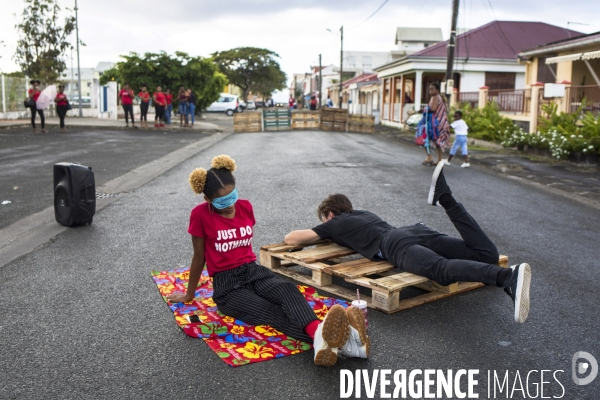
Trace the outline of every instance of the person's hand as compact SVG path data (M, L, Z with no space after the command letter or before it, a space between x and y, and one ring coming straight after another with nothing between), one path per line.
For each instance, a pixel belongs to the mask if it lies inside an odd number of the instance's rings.
M167 296L167 300L172 303L187 302L191 301L194 298L188 298L187 294L179 293L174 293Z

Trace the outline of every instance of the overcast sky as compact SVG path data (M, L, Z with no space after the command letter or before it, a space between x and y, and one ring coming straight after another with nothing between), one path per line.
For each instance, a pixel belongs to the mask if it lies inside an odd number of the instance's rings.
M243 46L265 47L281 55L280 63L287 74L307 72L310 65L318 65L318 55L322 54L322 64L339 64L340 39L338 33L340 26L344 25L344 49L360 51L389 51L395 49L395 32L397 27L441 27L446 40L449 35L451 15L451 0L390 0L372 17L364 22L385 0L306 0L302 1L260 0L182 0L178 1L136 0L78 0L80 38L87 46L81 48L81 67L95 67L99 61L119 61L119 54L166 51L173 54L177 49L193 55L208 56L214 51ZM571 29L589 33L600 31L600 0L578 0L574 2L559 0L460 0L458 28L474 28L494 20L539 21L565 27L570 21L589 25L570 24ZM19 69L12 59L18 37L14 26L20 19L24 4L21 0L1 0L3 25L0 29L0 71L9 72ZM73 7L74 1L58 0L61 7ZM327 27L336 33L327 32Z

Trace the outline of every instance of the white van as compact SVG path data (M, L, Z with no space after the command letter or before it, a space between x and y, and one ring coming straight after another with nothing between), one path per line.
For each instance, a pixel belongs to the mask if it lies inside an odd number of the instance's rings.
M232 116L234 112L240 112L238 97L239 96L227 93L221 93L221 94L218 100L210 105L206 110L208 112L225 112L228 116Z

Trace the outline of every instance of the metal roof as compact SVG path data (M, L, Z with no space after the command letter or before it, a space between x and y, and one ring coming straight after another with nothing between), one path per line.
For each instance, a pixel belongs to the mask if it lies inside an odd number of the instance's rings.
M484 59L488 58L499 59L515 59L521 50L530 48L554 41L580 35L582 33L541 22L511 21L493 21L478 28L473 29L457 37L456 44L456 57L465 58L475 58ZM447 40L412 54L408 57L447 57Z

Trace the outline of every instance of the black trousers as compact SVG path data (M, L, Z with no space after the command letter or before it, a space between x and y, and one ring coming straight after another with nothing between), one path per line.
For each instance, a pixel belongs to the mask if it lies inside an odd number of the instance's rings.
M255 262L244 264L234 269L216 273L213 278L214 293L213 298L218 308L222 313L252 325L269 325L289 336L301 341L312 342L311 338L304 332L304 327L313 321L318 319L315 313L294 283L278 278L273 272Z
M159 122L159 124L162 120L164 116L165 107L164 106L156 105L155 108L155 121Z
M59 117L60 123L60 127L62 128L66 127L65 126L64 120L67 112L67 107L66 105L56 106L57 113Z
M122 107L125 113L125 117L127 125L129 122L129 114L131 117L132 124L135 124L134 120L133 111L133 105L131 104L122 104Z
M34 107L32 107L30 108L31 112L31 123L34 129L36 128L35 119L36 115L36 111L40 116L41 122L41 126L43 130L45 127L45 118L44 111L42 110L38 110Z
M426 277L444 286L456 282L479 282L495 286L498 273L504 269L494 264L498 263L499 255L496 247L466 210L461 203L446 212L459 233L462 239L454 238L435 231L422 224L395 229L385 234L382 239L381 250L385 258L395 266L405 271Z
M147 115L149 107L149 103L147 102L141 102L140 104L141 116L140 120L143 121L147 121Z

